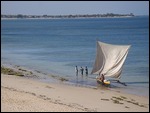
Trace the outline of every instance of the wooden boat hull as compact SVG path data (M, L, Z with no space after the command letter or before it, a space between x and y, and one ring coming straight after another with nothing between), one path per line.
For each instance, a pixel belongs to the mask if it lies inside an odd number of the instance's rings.
M110 81L104 80L104 84L101 80L97 79L96 78L97 82L97 83L107 86L111 85L110 84Z

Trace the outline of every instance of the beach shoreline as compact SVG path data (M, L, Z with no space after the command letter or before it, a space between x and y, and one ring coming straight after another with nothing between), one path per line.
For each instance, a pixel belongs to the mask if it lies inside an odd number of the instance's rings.
M84 112L91 111L91 112L96 111L113 111L136 112L136 111L140 112L145 111L143 112L148 112L149 110L149 97L140 96L118 92L111 90L106 89L108 88L100 88L102 89L95 88L83 87L65 84L64 85L64 80L61 78L52 76L52 79L54 79L58 82L48 82L48 83L40 81L38 77L43 73L36 72L36 74L30 70L26 70L21 67L18 67L18 68L21 73L22 71L25 76L19 76L4 74L3 75L1 70L1 92L2 90L1 97L1 103L2 111L61 111L59 112L66 111L80 111ZM109 105L110 109L107 109ZM1 67L3 66L2 64Z
M23 77L35 79L43 82L50 83L56 83L63 82L63 84L74 86L84 87L93 88L100 88L101 90L101 85L97 84L96 80L94 76L81 76L80 74L77 76L69 76L63 75L56 73L46 72L41 69L29 68L29 67L16 64L8 62L2 62L1 66L15 70L15 71L23 73L25 76ZM107 88L110 90L111 90L124 93L137 95L138 96L149 97L149 91L145 90L148 88L142 87L137 87L130 85L130 82L126 84L126 82L124 83L128 86L125 86L116 82L114 82L112 81L111 85Z

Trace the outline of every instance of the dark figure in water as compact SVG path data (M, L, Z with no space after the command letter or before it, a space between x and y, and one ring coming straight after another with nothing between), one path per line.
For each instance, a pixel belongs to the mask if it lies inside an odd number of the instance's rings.
M86 65L85 70L86 77L88 74L88 69Z
M82 76L83 74L84 68L83 70L82 66L80 69L81 73Z
M78 76L78 67L76 66L75 68L76 76Z

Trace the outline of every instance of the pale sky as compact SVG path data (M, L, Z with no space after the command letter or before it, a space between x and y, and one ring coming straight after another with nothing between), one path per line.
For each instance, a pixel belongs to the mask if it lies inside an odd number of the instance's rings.
M36 15L45 15L43 14L52 15L61 15L78 14L104 14L108 13L127 14L132 13L136 15L149 15L149 1L1 1L1 14L17 14Z

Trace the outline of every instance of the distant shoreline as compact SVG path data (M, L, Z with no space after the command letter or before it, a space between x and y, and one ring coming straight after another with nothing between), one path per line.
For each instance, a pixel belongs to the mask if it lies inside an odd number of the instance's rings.
M128 14L118 14L108 13L106 14L93 14L79 15L24 15L20 14L16 15L6 15L2 14L1 17L1 19L75 19L90 18L121 18L128 17L132 17L136 16L132 13Z
M91 17L87 18L89 17L84 18L86 17L74 18L1 18L1 20L17 20L30 19L36 19L34 20L42 19L40 20L44 19L42 20L47 19L51 20L56 19L96 19L100 18L98 19L105 18L131 18L133 16L125 16L121 17Z

